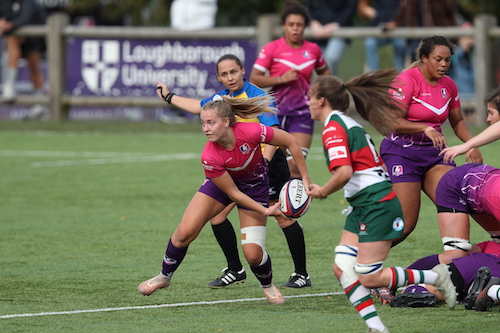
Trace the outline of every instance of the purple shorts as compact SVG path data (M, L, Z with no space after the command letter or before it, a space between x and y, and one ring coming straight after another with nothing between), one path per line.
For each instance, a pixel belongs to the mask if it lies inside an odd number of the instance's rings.
M443 161L443 157L438 155L440 151L432 146L420 146L418 149L402 146L392 142L385 137L382 141L380 148L381 155L388 169L388 170L392 183L408 182L422 182L425 173L435 165L440 164L455 166L454 162L446 164Z
M265 207L269 207L269 191L268 178L266 177L259 182L253 182L252 184L235 182L238 188L244 193ZM229 196L221 190L209 179L206 179L197 191L203 193L227 206L234 201ZM238 205L236 205L240 208L246 209L248 208Z
M299 115L287 116L278 116L280 123L280 127L284 130L289 133L304 133L309 135L313 135L314 127L314 122L311 118L310 112Z
M467 164L457 167L450 170L444 174L438 183L436 190L436 205L457 210L468 214L474 213L467 204L468 200L468 195L462 191L462 185L463 177L467 174L470 169Z
M452 260L453 264L455 265L462 276L464 281L465 286L465 295L467 295L467 291L472 283L475 277L477 272L480 267L485 266L489 268L491 273L491 277L500 277L500 258L490 254L477 252L478 253L472 253L464 257L458 258Z

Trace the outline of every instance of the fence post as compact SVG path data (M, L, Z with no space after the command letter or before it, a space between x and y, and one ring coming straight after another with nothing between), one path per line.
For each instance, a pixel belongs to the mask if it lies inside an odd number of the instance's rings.
M51 111L51 119L56 120L67 119L68 117L67 106L63 104L63 96L65 92L66 82L65 73L66 61L66 46L64 34L64 29L69 25L69 15L65 13L53 13L48 17L47 22L48 29L47 36L47 52L48 66L49 98L49 107Z
M263 14L258 16L257 23L257 27L256 31L258 43L258 51L259 53L263 46L270 42L274 40L273 35L274 28L279 25L279 17L275 14Z
M494 85L492 53L491 39L488 33L490 28L496 26L496 18L490 14L479 14L474 19L475 54L475 76L476 98L475 105L476 113L475 124L483 126L486 125L486 109L483 102L488 92L492 89Z

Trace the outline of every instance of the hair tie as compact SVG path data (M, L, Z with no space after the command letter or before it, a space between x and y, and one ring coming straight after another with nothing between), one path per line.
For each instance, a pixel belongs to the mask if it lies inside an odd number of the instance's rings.
M345 89L345 87L344 83L342 83L341 88L344 89Z

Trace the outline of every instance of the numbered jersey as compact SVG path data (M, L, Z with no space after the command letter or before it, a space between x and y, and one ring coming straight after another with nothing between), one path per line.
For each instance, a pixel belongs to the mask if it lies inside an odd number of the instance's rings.
M393 198L392 185L389 180L389 176L383 167L384 162L376 150L371 137L366 132L363 127L351 118L339 111L333 111L326 120L322 136L323 143L327 165L332 174L338 166L349 165L353 167L353 173L348 183L344 186L345 196L353 207L364 206Z

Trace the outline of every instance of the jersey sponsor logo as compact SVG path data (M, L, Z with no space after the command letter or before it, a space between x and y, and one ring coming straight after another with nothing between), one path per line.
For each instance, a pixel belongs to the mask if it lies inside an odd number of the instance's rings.
M347 150L345 146L336 146L338 147L333 147L328 149L329 160L331 161L337 159L346 158L347 156Z
M333 144L336 144L344 142L344 139L342 138L336 138L338 137L333 138L329 137L324 140L325 142L325 146L327 146L327 147Z
M441 95L443 99L447 99L448 97L446 88L441 88Z
M239 149L243 154L247 154L249 153L251 149L249 145L250 144L245 143L239 147Z
M265 142L267 135L267 127L261 124L261 132L260 134L261 142Z
M404 222L402 218L401 217L397 217L393 222L393 228L395 231L399 231L403 230L404 226Z
M403 166L401 165L394 165L392 168L392 174L394 177L398 177L404 174Z
M209 165L208 164L208 163L205 159L202 163L204 169L209 171L213 170L213 166Z
M392 93L393 98L400 100L404 100L406 98L404 94L403 95L403 91L402 87L400 87L398 88L393 90Z
M338 129L334 126L330 126L332 125L328 126L328 128L325 128L323 132L323 134L324 134L330 131L335 131Z

